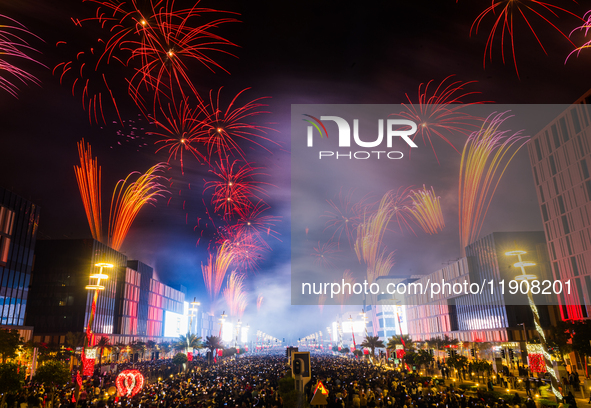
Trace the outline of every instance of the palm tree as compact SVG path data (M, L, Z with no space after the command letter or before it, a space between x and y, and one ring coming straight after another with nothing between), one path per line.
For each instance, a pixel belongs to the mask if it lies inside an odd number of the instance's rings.
M363 347L369 348L371 350L372 360L375 359L375 349L378 348L385 348L384 342L379 339L379 336L366 336L365 340L360 345Z
M76 348L83 347L86 340L86 333L82 332L67 332L65 339L65 346L73 349L73 353L70 357L70 371L74 370L73 369L74 363L74 357L76 354Z
M145 351L146 351L146 343L139 341L138 342L137 340L132 343L132 346L131 346L134 353L136 352L140 354L141 355L140 360L141 361L143 360Z
M160 343L159 347L162 352L164 356L164 358L166 358L168 354L169 354L172 348L171 347L170 343L166 342L161 342L163 343Z
M201 337L197 337L194 333L193 335L189 331L186 336L184 335L180 335L177 344L178 347L183 350L187 353L189 348L199 349L203 348L201 341Z
M396 349L396 346L404 344L404 348L406 351L410 351L415 349L416 348L416 344L415 343L410 336L406 335L401 335L403 336L394 336L389 339L387 345L386 349Z
M99 348L99 366L103 365L102 364L102 359L103 351L105 348L109 349L112 347L110 343L109 338L106 336L101 336L101 337L95 346Z
M206 336L206 339L204 343L203 342L203 347L209 350L213 353L216 349L223 349L223 346L221 338L217 336Z

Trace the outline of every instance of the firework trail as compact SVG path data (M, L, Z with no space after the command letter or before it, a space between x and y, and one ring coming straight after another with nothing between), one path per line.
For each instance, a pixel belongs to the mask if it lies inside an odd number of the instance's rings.
M344 288L344 285L349 284L352 288L355 283L355 280L350 270L348 269L343 272L342 281L337 283L341 284ZM346 299L350 296L350 293L346 293L344 290L335 296L339 305L341 305L341 310L342 310L345 304Z
M246 306L246 294L244 290L244 281L245 275L232 271L227 280L226 287L223 292L223 295L230 310L230 316L236 316L241 317L243 311Z
M19 61L23 60L35 63L46 67L29 55L33 53L39 53L28 42L20 37L22 33L36 38L42 41L39 37L27 30L25 26L13 19L0 14L0 72L8 75L8 77L0 76L0 88L17 98L19 89L17 83L27 84L27 82L33 83L39 85L40 81L34 76L23 69L15 65L12 61ZM7 24L3 24L3 20L8 20Z
M584 15L585 22L580 26L573 30L570 34L571 37L574 32L578 31L583 32L585 37L587 37L591 28L591 10ZM565 64L572 55L575 54L579 56L580 52L587 48L591 48L591 39L582 45L576 48L568 55L566 59Z
M336 240L338 249L340 249L340 241L343 234L347 237L350 247L353 247L354 233L362 219L363 214L370 205L368 203L368 197L364 197L356 203L352 203L352 197L354 193L353 189L349 190L345 195L341 189L337 197L327 201L331 209L326 211L322 216L328 218L326 222L324 231L329 230L334 230L332 235L330 241Z
M168 160L169 164L173 157L175 161L178 155L180 160L181 172L184 176L183 152L190 152L198 161L207 161L206 158L194 145L198 144L195 138L198 132L200 124L197 118L199 112L198 108L192 109L189 106L187 97L183 97L179 104L173 103L168 103L168 113L161 108L162 116L164 116L164 121L153 119L155 125L163 130L166 133L154 132L147 133L161 138L154 144L164 144L156 150L156 153L164 149L168 149L169 156Z
M256 305L257 303L257 313L260 312L261 307L264 299L262 294L259 294L257 298Z
M462 155L459 179L459 221L460 241L462 256L465 256L465 247L476 240L480 233L487 212L495 192L507 167L520 148L527 143L529 137L521 135L521 131L512 134L508 131L498 130L510 116L504 116L507 112L499 113L495 112L488 117L479 131L473 132L465 144Z
M230 232L224 237L222 242L226 242L233 254L233 265L244 271L252 270L253 271L257 269L259 263L262 259L262 253L270 249L266 246L265 246L260 243L260 239L254 238L252 234L248 234L240 231L229 228L225 228Z
M481 24L486 17L491 16L494 20L493 24L486 43L483 61L483 67L486 66L487 53L490 60L492 61L492 52L493 44L497 35L497 30L501 30L500 37L500 45L503 64L505 63L505 39L509 39L512 58L517 76L519 77L515 48L514 29L514 24L518 19L522 19L525 23L546 55L548 55L540 39L534 29L526 13L531 17L536 17L547 24L559 33L574 47L576 46L572 42L550 19L558 18L558 12L569 15L581 20L579 16L563 8L557 6L550 3L536 0L492 0L491 5L484 10L475 20L472 24L470 31L470 35L474 34L477 35Z
M83 138L78 144L78 149L80 161L80 166L74 166L77 182L91 232L92 237L98 241L103 242L102 231L101 189L101 168L99 167L97 158L92 158L91 148L90 144L85 145Z
M322 245L319 241L316 247L314 247L314 251L311 255L315 258L314 260L314 264L321 266L329 267L334 266L333 260L336 258L332 255L340 251L337 248L337 244L329 241L323 244Z
M413 205L409 210L423 230L430 235L437 234L438 230L443 230L445 225L440 204L440 197L436 196L432 186L431 190L427 190L423 184L423 189L416 191L412 190L410 195Z
M229 219L237 213L238 209L250 206L253 198L261 199L257 194L266 195L266 192L262 185L267 183L256 181L254 177L267 174L257 172L262 168L253 166L249 163L240 166L237 160L231 163L226 160L220 160L217 164L217 169L209 170L212 174L216 176L216 180L206 182L204 192L211 188L213 189L212 200L212 204L215 212L221 212L224 219Z
M163 197L163 193L168 192L165 186L160 183L166 179L156 173L163 172L166 168L166 164L160 163L150 168L146 173L140 175L136 181L130 183L130 177L135 174L141 174L138 172L133 172L124 179L119 181L114 190L111 203L108 234L110 242L110 247L118 251L121 247L132 223L143 206L147 204L154 205L158 197Z
M209 255L208 264L205 265L201 262L201 267L206 289L212 301L216 300L219 294L225 277L229 267L233 259L233 255L227 244L223 243L217 250L216 256L210 253Z
M203 111L205 118L201 121L202 129L198 138L200 142L206 145L209 158L214 154L221 160L227 159L235 153L244 160L244 152L238 143L240 141L249 142L269 152L271 151L261 143L265 142L278 143L266 136L267 132L274 129L249 122L253 117L270 112L260 110L267 105L260 102L267 97L258 98L241 105L237 100L244 92L251 88L246 88L238 93L224 110L220 102L221 89L220 87L214 100L213 91L210 91L210 103L204 106Z
M438 162L438 157L432 140L437 137L441 139L459 153L457 149L446 135L452 135L459 133L468 136L471 128L477 127L474 121L479 119L463 111L467 105L481 104L486 102L465 102L465 98L479 94L481 92L468 91L463 88L477 81L462 82L458 81L445 82L454 75L450 75L443 80L431 94L430 86L434 80L419 85L417 102L415 104L407 93L408 104L402 103L405 110L400 113L390 115L401 117L417 123L417 132L412 136L412 140L420 136L425 144L429 143Z
M390 272L394 264L394 252L390 252L387 256L384 250L377 257L372 267L368 267L367 272L368 284L374 283L378 277L382 276L387 276Z

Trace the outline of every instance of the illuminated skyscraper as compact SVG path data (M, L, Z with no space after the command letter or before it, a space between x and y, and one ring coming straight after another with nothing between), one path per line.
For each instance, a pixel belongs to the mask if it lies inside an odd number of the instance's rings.
M572 289L570 294L562 293L559 298L562 319L585 319L591 317L591 172L591 91L589 91L564 112L533 137L528 144L528 149L542 217L554 279L560 280L564 283L570 280Z

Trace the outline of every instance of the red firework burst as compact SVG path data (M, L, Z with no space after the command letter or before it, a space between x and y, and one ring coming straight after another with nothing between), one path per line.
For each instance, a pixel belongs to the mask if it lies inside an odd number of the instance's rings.
M277 239L278 233L271 228L280 220L280 216L266 215L265 214L271 207L261 200L256 204L252 204L242 208L238 208L237 211L238 218L237 223L232 227L237 234L242 234L250 237L261 245L266 248L270 248L264 237L267 236L271 236Z
M329 241L321 245L320 241L316 247L314 247L314 251L311 255L315 258L313 262L317 265L329 267L334 266L333 261L335 259L333 255L339 251L336 243Z
M329 230L333 230L333 234L330 239L330 241L336 240L337 246L340 250L340 241L343 234L347 237L350 247L354 239L353 235L362 218L365 210L369 204L367 195L353 204L354 189L350 189L345 195L341 189L338 195L331 200L326 200L331 209L326 211L322 216L328 218L326 222L324 231Z
M57 65L53 71L59 73L61 82L71 74L75 75L71 91L81 93L84 109L88 110L90 121L98 122L100 116L104 122L103 103L110 101L119 115L116 99L112 90L127 82L129 93L139 108L147 115L143 92L148 91L154 99L153 115L157 110L157 104L166 92L166 100L174 100L173 91L177 90L185 97L184 87L190 90L197 96L194 86L188 78L186 64L188 60L197 60L211 70L219 66L211 55L216 52L229 54L222 47L235 45L213 32L224 23L239 21L233 18L208 18L212 14L229 12L197 7L199 0L190 8L178 8L174 1L153 0L145 1L133 0L128 2L115 0L100 1L88 0L98 6L93 17L72 20L81 28L95 22L102 35L95 45L83 52L73 51L75 58ZM120 66L116 69L105 69L108 65L115 62ZM67 43L60 41L58 45Z
M575 46L566 34L565 34L550 20L559 17L558 12L572 16L581 21L579 16L563 8L550 3L536 0L492 0L490 5L476 18L471 27L470 36L474 30L475 35L477 34L481 24L485 18L492 14L494 21L486 43L483 61L483 66L486 66L487 53L492 62L492 52L493 44L499 28L501 32L500 37L500 45L503 64L505 63L505 38L509 38L512 57L516 73L519 78L519 74L515 50L514 31L514 22L521 17L546 55L548 55L538 35L534 29L531 22L527 16L536 17L547 24L559 33L573 46Z
M433 141L433 137L438 137L451 146L456 152L460 153L446 135L451 135L457 132L469 136L470 129L475 127L475 123L478 119L462 110L468 105L487 103L485 102L466 102L464 98L481 93L473 91L466 91L464 87L477 81L462 82L457 80L446 84L447 80L453 76L448 76L436 87L435 91L431 93L429 88L433 81L433 79L425 84L421 83L418 89L418 99L415 104L407 93L408 104L402 104L406 110L398 114L392 115L411 120L417 123L417 131L412 137L413 142L419 135L425 144L429 143L439 164Z
M192 60L197 61L206 66L210 71L214 72L216 68L227 71L210 55L215 52L231 55L224 47L237 45L213 32L220 26L227 23L240 21L234 18L219 18L202 23L203 15L215 13L228 13L217 10L202 8L197 8L195 4L192 8L176 11L172 9L174 2L165 2L159 1L155 6L152 2L152 16L145 24L146 35L140 40L132 44L132 59L139 59L142 67L138 68L130 81L130 88L132 96L137 103L139 95L137 91L143 88L154 91L156 101L163 92L172 99L175 88L185 96L185 87L191 90L194 95L199 95L188 74L187 63Z
M215 212L221 212L224 219L231 217L235 214L238 208L243 208L250 205L252 198L260 198L256 194L266 194L262 184L269 184L254 180L256 176L265 175L264 173L259 173L260 167L252 167L250 163L240 165L237 160L230 164L227 160L220 160L217 164L217 170L210 170L218 179L205 182L205 191L213 187L212 203Z
M187 151L193 155L199 161L206 161L206 157L194 146L198 143L195 138L199 128L199 122L196 117L198 110L197 108L193 109L189 108L188 98L184 97L178 105L171 103L168 104L168 112L161 110L164 117L164 121L160 121L153 119L155 125L162 129L166 133L150 132L149 134L162 138L154 143L156 144L163 143L161 147L156 150L156 153L164 149L168 149L169 156L168 161L173 157L175 161L178 155L180 161L182 174L184 174L183 156L183 152Z
M0 76L0 88L17 98L18 89L16 82L25 84L29 82L39 85L40 83L37 78L22 68L17 66L12 63L21 60L32 62L44 66L30 55L38 52L26 41L19 36L22 34L26 34L41 40L39 37L27 30L25 26L13 19L0 14L0 72L8 74L8 77ZM7 24L3 24L2 20L8 20Z
M202 129L199 140L206 145L210 157L214 152L222 160L226 159L235 152L244 159L244 153L238 142L243 141L252 143L270 152L261 142L268 142L279 144L266 136L267 132L275 129L251 123L247 121L255 116L269 112L260 110L266 105L260 102L268 97L263 97L252 100L243 105L239 105L237 100L248 88L241 91L234 97L225 109L220 104L221 87L215 99L213 97L213 91L210 91L210 103L204 109L205 118L202 122Z

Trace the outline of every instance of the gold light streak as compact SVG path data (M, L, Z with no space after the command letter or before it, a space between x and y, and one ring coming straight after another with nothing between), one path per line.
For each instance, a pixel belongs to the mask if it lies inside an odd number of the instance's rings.
M234 269L227 280L226 287L223 292L223 295L230 310L230 316L241 316L246 306L246 294L244 290L244 281L245 275L238 273Z
M120 249L131 226L137 215L143 206L147 204L154 204L158 197L162 197L164 192L167 192L166 188L159 181L164 178L157 173L164 171L167 165L160 163L151 168L134 182L130 182L131 176L139 173L134 171L124 179L119 181L114 190L111 203L108 233L110 245L113 249L118 250Z
M439 230L443 230L445 225L440 203L440 197L436 196L433 187L428 191L423 184L423 189L415 191L411 191L410 197L413 203L412 207L408 209L409 211L414 217L416 221L426 233L433 235L438 233Z
M218 249L215 257L210 253L209 255L208 264L205 265L201 262L201 268L206 289L210 297L210 299L215 300L219 294L225 277L229 267L233 259L233 252L227 242L224 242Z
M85 148L84 138L77 144L80 161L80 166L74 166L77 182L91 232L92 237L96 240L102 242L102 227L101 204L101 168L99 167L97 158L92 158L91 148L90 144L86 144Z
M508 131L501 131L500 127L509 116L504 116L507 112L499 113L495 112L488 117L479 131L473 132L466 142L462 154L459 178L459 221L460 241L462 256L465 256L465 247L476 240L479 235L493 196L507 167L517 152L528 141L529 137L521 135L521 131L512 134Z

